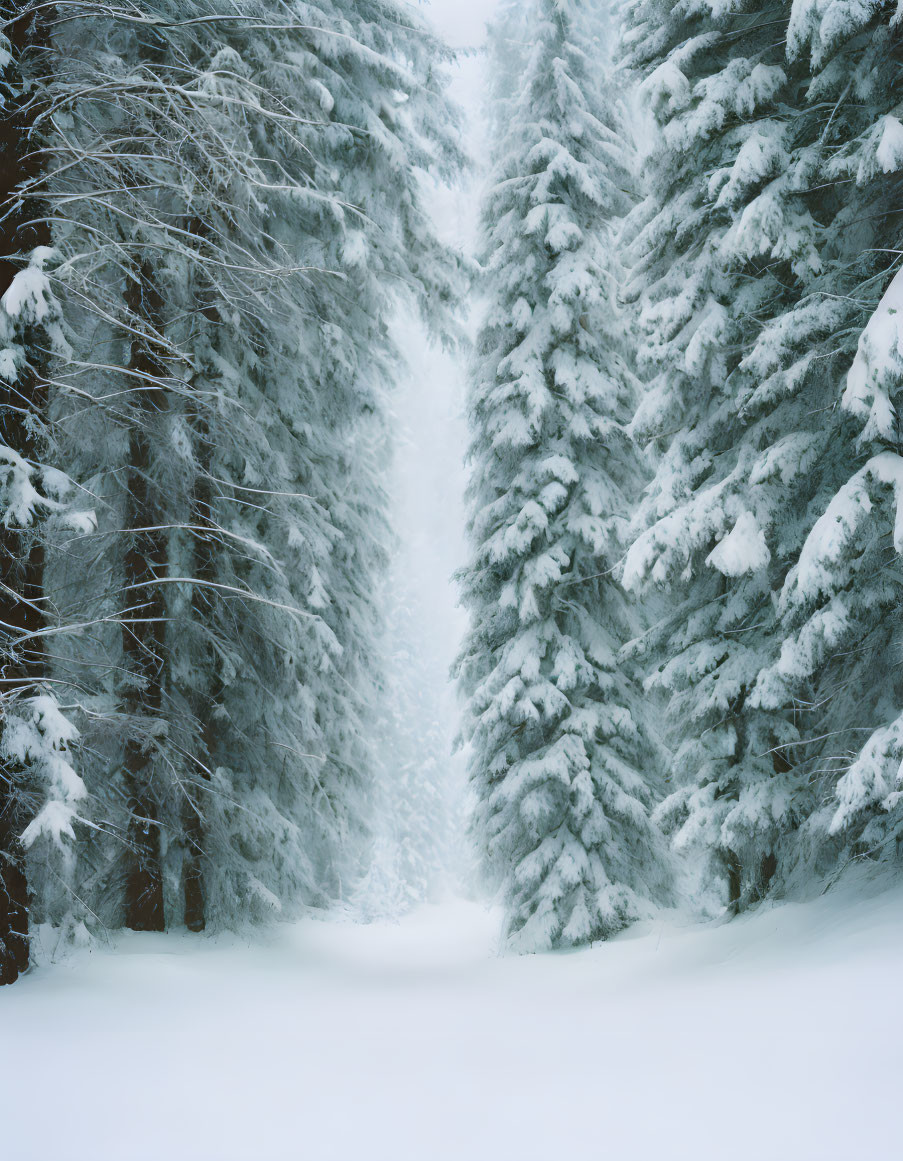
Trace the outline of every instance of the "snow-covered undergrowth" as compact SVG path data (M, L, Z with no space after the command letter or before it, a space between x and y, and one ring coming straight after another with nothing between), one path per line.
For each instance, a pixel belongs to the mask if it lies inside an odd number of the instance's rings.
M663 919L586 951L517 958L494 954L498 917L475 904L455 902L423 909L394 926L312 921L283 926L252 947L235 937L121 936L112 951L83 952L0 993L0 1104L4 1125L4 1156L17 1161L276 1161L574 1161L585 1158L636 1161L849 1161L899 1158L898 1097L902 1075L896 996L903 953L903 886L882 892L859 883L806 904L777 906L726 924L700 927Z

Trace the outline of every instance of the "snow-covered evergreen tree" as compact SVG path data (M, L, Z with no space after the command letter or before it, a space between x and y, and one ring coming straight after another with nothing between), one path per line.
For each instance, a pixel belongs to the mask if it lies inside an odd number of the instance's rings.
M649 167L651 195L635 219L635 284L644 301L647 336L640 367L649 385L633 429L660 453L658 471L637 519L638 535L626 561L625 583L639 591L658 585L669 591L669 614L637 647L653 667L649 685L668 691L674 731L674 792L660 812L680 847L708 852L734 907L785 881L799 854L798 826L818 808L816 769L828 751L822 746L824 678L819 666L789 663L778 596L799 560L808 533L854 465L850 422L837 406L839 380L858 309L850 299L882 263L865 256L876 227L860 220L846 187L837 183L847 129L843 94L871 82L841 70L815 78L799 50L801 8L824 15L824 28L840 29L842 5L678 5L638 0L630 6L629 57L644 74L643 89L658 128ZM789 22L789 41L774 33Z
M654 670L648 685L668 693L674 732L673 792L662 813L680 847L711 857L734 903L773 874L774 843L789 823L792 796L778 748L797 737L791 720L750 710L747 697L773 633L771 557L764 530L773 525L772 503L805 465L794 443L785 458L743 417L749 389L738 371L764 311L770 311L793 262L802 274L815 259L812 222L789 215L790 159L781 109L793 95L780 39L772 34L784 5L713 8L705 4L675 6L660 0L638 0L628 7L627 60L644 75L642 93L655 121L654 147L646 165L649 196L634 216L634 283L643 303L646 335L639 366L648 387L634 422L634 432L659 452L659 466L636 523L643 532L627 556L624 581L633 590L654 582L671 592L669 613L635 648Z
M40 207L26 190L41 166L34 139L52 11L21 12L17 5L3 3L0 12L8 36L0 34L0 386L0 750L0 984L12 983L29 964L33 898L42 898L50 875L66 886L63 872L71 869L72 822L85 788L66 759L66 744L76 732L61 713L47 681L43 641L44 609L44 530L49 523L89 528L90 517L71 514L66 503L70 485L62 473L46 465L55 451L48 425L46 370L49 352L62 347L57 306L45 268L53 259L47 226L40 219Z
M800 144L814 156L811 184L819 190L824 223L819 247L824 267L822 313L830 318L831 334L819 344L811 341L812 320L801 334L825 381L831 405L855 417L825 451L843 472L812 510L812 528L779 596L784 638L779 658L758 680L758 698L775 705L808 684L812 691L806 744L801 753L809 779L816 788L816 807L798 838L796 879L801 883L856 854L894 855L901 824L897 779L903 752L903 687L899 677L900 621L899 553L903 548L897 511L903 477L898 409L903 361L898 312L903 310L903 289L898 272L900 233L898 213L903 185L903 107L900 102L899 17L896 4L839 2L828 6L796 0L788 27L788 53L811 72Z
M276 456L270 470L248 471L248 464L267 462L257 447L246 448L222 470L242 483L235 494L242 534L271 547L283 575L259 560L244 581L276 602L304 609L308 616L297 623L291 648L269 659L260 683L270 696L248 699L238 664L222 695L223 718L241 725L221 751L229 756L216 776L228 780L212 809L221 813L222 865L237 845L266 852L253 875L267 900L297 897L279 878L304 872L300 896L319 901L343 892L357 872L376 765L376 696L381 684L379 582L388 544L383 485L389 439L385 426L385 396L399 359L389 339L388 321L396 294L412 293L433 326L447 334L452 327L454 261L433 239L413 176L419 167L447 177L459 160L453 138L455 116L440 97L442 52L431 36L390 5L307 6L291 42L292 66L304 79L303 93L313 125L307 136L312 191L269 196L267 215L256 228L317 273L307 278L293 315L271 328L249 364L241 331L227 350L219 343L219 371L229 365L243 408L260 418L259 437ZM285 635L265 605L244 618L244 656L255 657ZM229 802L241 799L254 786L260 829ZM273 483L294 498L281 521L272 521ZM269 835L275 825L285 837L286 848L269 864ZM245 905L244 871L234 882L233 910ZM278 140L255 150L266 157L278 149ZM273 689L274 673L286 683Z
M53 261L53 251L38 246L29 256L16 255L21 263L0 300L0 411L4 439L13 439L19 448L0 443L0 538L2 545L3 628L0 753L4 797L0 809L0 875L5 934L0 939L12 956L0 952L0 982L11 982L28 964L29 930L36 922L60 921L73 914L70 898L76 836L74 826L87 790L69 760L68 746L78 732L60 709L44 656L43 638L45 617L44 570L46 538L54 529L79 534L94 530L94 513L73 503L73 484L61 471L31 458L56 452L45 405L47 355L67 349L60 330L59 310L44 266Z
M90 635L64 635L56 666L81 692L83 747L98 756L85 777L102 823L83 853L80 890L103 921L142 928L229 922L301 901L320 902L341 893L364 845L380 620L374 601L385 545L381 476L386 438L383 401L396 361L386 325L397 296L409 295L438 330L450 330L455 261L433 238L418 192L418 167L446 175L458 162L454 115L442 96L442 49L404 6L393 3L244 3L231 10L159 0L151 23L130 10L76 4L55 36L54 112L48 122L46 195L57 213L58 279L73 355L58 371L55 408L68 436L69 466L100 501L98 534L60 543L51 566L60 623L91 623Z
M626 356L614 245L618 222L631 205L631 158L622 138L616 92L587 50L592 12L570 0L536 0L525 15L529 61L496 114L496 159L483 212L488 308L478 340L469 411L473 561L463 575L464 597L472 622L458 666L468 703L464 733L472 744L471 780L478 802L473 827L486 871L503 891L509 946L524 950L579 944L610 935L647 911L662 886L662 867L648 814L654 765L628 672L617 661L618 650L634 629L614 573L621 553L621 534L642 474L624 425L634 402L635 381Z

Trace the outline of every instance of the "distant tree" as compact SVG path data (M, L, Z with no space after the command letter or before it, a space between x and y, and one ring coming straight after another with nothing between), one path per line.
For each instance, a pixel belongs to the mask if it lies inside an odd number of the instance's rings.
M470 531L475 554L462 579L472 625L458 665L468 702L464 735L472 744L471 783L478 800L473 829L487 874L503 891L509 944L520 951L581 944L609 936L648 911L662 891L664 871L648 812L657 771L630 672L618 662L618 650L637 630L614 574L622 551L622 533L643 474L625 426L635 402L635 379L628 360L627 324L617 304L619 276L614 243L619 221L631 206L631 161L622 136L616 90L590 55L582 7L567 0L537 0L524 16L528 61L495 111L495 159L482 217L489 306L480 332L470 401Z

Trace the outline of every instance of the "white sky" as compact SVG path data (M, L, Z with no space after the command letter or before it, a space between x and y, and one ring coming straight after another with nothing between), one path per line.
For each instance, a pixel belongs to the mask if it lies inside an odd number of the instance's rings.
M447 42L455 47L473 47L483 42L485 24L495 6L494 0L426 0L415 6L427 9L429 18Z
M418 640L409 644L420 651L443 703L444 724L449 738L457 726L457 703L447 677L466 623L451 574L466 562L464 487L466 352L456 358L428 344L419 323L409 318L398 320L397 336L410 369L395 392L395 462L391 489L394 527L399 540L393 596L412 609L419 626ZM441 238L468 251L473 246L480 196L481 179L477 166L453 189L437 187L430 190L429 203ZM428 17L445 40L456 48L478 48L485 40L485 23L495 6L495 0L414 0L414 6ZM464 148L475 159L481 154L485 61L481 53L463 53L453 70L452 97L463 108L467 121Z

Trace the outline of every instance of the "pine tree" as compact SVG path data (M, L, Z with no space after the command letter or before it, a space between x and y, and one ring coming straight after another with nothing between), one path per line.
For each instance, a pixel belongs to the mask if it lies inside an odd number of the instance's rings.
M312 189L307 197L285 196L258 229L314 269L292 317L271 328L249 363L244 332L217 349L218 373L234 379L243 409L260 418L260 441L277 454L268 469L247 475L248 463L261 463L260 446L243 444L240 456L218 459L217 476L241 481L234 499L249 499L233 528L249 540L269 546L280 567L258 560L243 581L274 602L306 611L288 643L283 626L262 605L224 632L252 659L278 641L283 647L260 673L264 698L249 698L243 683L232 678L222 692L222 719L239 725L227 744L228 761L216 772L222 791L213 804L220 862L228 865L235 849L269 851L269 832L283 834L286 849L252 867L260 901L301 898L318 903L343 892L360 868L375 771L376 696L381 684L379 583L389 540L382 483L390 444L385 407L398 359L387 330L395 291L411 293L439 331L453 330L449 309L456 297L453 258L434 241L413 177L415 166L447 177L458 164L454 114L441 98L440 50L434 39L390 6L307 7L303 22L329 29L325 36L308 26L293 35L291 77L313 120L308 139ZM234 909L247 895L240 866L219 881L234 885ZM294 499L275 522L271 492L278 488ZM253 794L255 821L229 805ZM256 155L269 156L279 142L255 142ZM247 673L247 662L229 666L234 674Z
M786 826L791 795L769 753L794 738L791 722L750 712L747 698L770 630L771 557L762 528L762 512L749 503L751 467L762 477L767 493L783 461L759 466L737 414L742 397L738 369L755 333L755 320L774 296L783 271L775 266L782 238L765 234L759 224L769 203L780 232L784 230L786 196L779 196L790 163L779 111L792 91L779 38L773 36L783 5L733 7L717 13L702 5L676 6L654 0L638 0L628 10L627 61L644 76L641 92L655 122L654 146L646 166L649 195L632 221L634 284L641 297L646 337L638 364L648 386L634 421L634 432L658 454L658 468L635 523L642 532L627 557L624 579L629 588L660 586L670 592L668 615L634 647L652 670L649 686L663 688L669 699L674 751L672 775L678 786L660 812L679 849L696 848L728 882L728 898L735 904L772 874L776 824ZM800 230L796 241L812 248L811 229Z
M62 473L46 465L53 447L48 425L46 372L49 352L60 345L58 311L45 268L52 260L49 229L41 219L39 204L26 191L41 167L34 140L53 6L34 13L18 11L17 5L3 4L0 15L9 36L0 36L0 289L0 621L3 631L0 736L0 984L12 983L29 966L32 895L41 885L32 880L58 853L69 867L74 820L85 787L67 760L67 745L76 731L61 713L48 685L43 645L45 529L48 522L88 528L91 518L66 511L69 483Z
M633 629L623 596L614 578L631 494L639 485L640 467L624 426L634 400L635 381L625 357L613 242L619 220L630 207L630 161L621 135L618 103L587 51L581 6L561 0L540 0L529 9L526 42L533 46L523 74L495 116L500 137L483 215L489 305L479 338L470 407L471 524L474 557L462 580L472 625L458 666L468 701L465 731L472 743L471 781L478 800L474 828L485 870L503 889L510 946L524 950L585 943L611 934L643 914L661 888L662 871L647 813L654 763L637 714L637 694L616 656Z
M896 775L903 757L903 692L898 675L900 594L897 555L903 548L896 511L901 484L899 386L903 368L897 312L903 308L898 262L903 129L898 89L900 74L900 27L896 4L835 3L828 8L795 2L788 28L788 54L808 68L807 112L799 142L817 158L812 182L828 210L820 244L833 329L825 342L811 347L835 405L853 416L829 450L842 472L818 499L808 536L779 596L784 638L779 658L758 680L759 699L775 704L807 685L812 691L807 738L801 754L807 776L815 788L815 807L799 836L795 880L801 883L843 864L851 854L893 855L901 823Z
M735 909L785 885L800 852L800 827L818 807L819 789L813 773L824 755L819 718L825 673L799 664L781 672L787 626L779 595L793 577L810 530L852 468L851 423L834 404L852 317L850 296L872 259L863 258L870 228L859 223L843 187L827 177L844 134L837 97L850 78L815 79L794 46L796 18L790 24L790 45L779 33L791 16L791 4L678 7L642 0L631 6L630 60L647 75L642 86L657 123L649 199L635 221L636 284L642 294L648 335L640 365L649 385L633 428L661 457L637 521L637 536L626 561L625 583L644 592L657 585L668 591L669 615L637 646L652 666L650 685L670 694L676 789L660 811L678 846L709 853L712 876L726 879L726 899Z
M51 559L51 589L61 625L91 625L91 633L62 633L56 672L79 689L83 749L98 755L87 778L99 824L80 850L79 894L106 923L156 929L181 921L194 930L340 895L364 848L380 618L373 599L384 555L382 475L387 437L383 402L397 357L387 333L395 298L411 296L437 329L449 332L455 292L455 261L435 240L419 197L417 168L448 174L459 162L436 41L395 3L241 4L234 11L160 1L150 22L135 12L87 3L73 7L54 38L53 117L46 122L47 195L55 218L60 288L72 354L56 373L56 419L66 433L67 465L100 501L98 533L59 541Z

